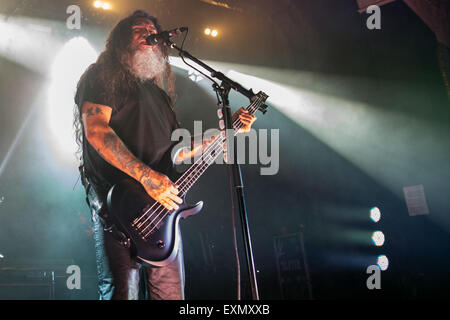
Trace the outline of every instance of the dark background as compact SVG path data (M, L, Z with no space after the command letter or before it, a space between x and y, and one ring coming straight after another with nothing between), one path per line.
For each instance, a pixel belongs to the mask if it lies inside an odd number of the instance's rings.
M356 1L309 0L299 1L223 1L230 9L202 1L111 1L116 9L110 12L96 11L89 1L4 1L0 7L4 21L15 16L38 18L60 24L52 29L52 36L63 43L75 36L84 36L100 53L109 30L122 18L135 9L146 9L158 18L165 29L186 25L191 29L184 48L200 59L223 62L234 66L234 70L339 101L337 105L323 105L321 110L349 119L348 131L336 130L333 117L321 114L329 123L317 131L295 117L296 111L276 107L284 101L274 101L266 115L259 114L255 129L279 129L280 170L276 175L262 176L259 172L261 165L242 165L250 226L261 299L352 299L393 298L401 299L446 297L449 288L450 247L449 152L449 105L438 57L438 45L435 35L417 15L401 0L381 7L382 30L366 29L367 13L359 13ZM0 251L6 257L0 261L3 268L36 268L56 270L60 298L95 299L95 257L90 229L90 219L81 184L74 186L78 167L60 165L54 155L45 125L45 107L39 97L44 91L48 76L41 70L22 65L4 54L0 58L0 160L10 157L0 178ZM201 214L181 223L184 239L186 274L186 298L191 299L236 299L236 268L234 260L227 173L223 166L214 165L188 195L191 202L203 200L205 205ZM203 120L203 129L216 127L215 97L207 92L209 83L204 79L200 86L188 79L186 70L175 68L177 74L178 118L185 127L192 128L192 120ZM305 293L306 282L302 270L283 286L295 288L287 294L282 292L277 272L277 256L274 249L274 237L301 232L304 238L304 252L293 249L292 255L308 262L313 297ZM410 217L401 188L421 183L424 187L430 215ZM338 109L343 100L364 105L370 110L367 115L385 115L373 120L375 130L368 141L357 137L367 136L347 109ZM387 254L390 264L388 270L381 272L381 290L368 290L366 269L379 254ZM65 266L79 264L83 274L82 291L64 292ZM69 4L79 4L83 14L81 31L65 29L66 9ZM244 251L238 224L238 237L241 261L243 297L249 297ZM222 33L216 41L207 40L202 33L203 27L213 22ZM377 248L370 244L371 230L382 230L386 237L385 246ZM344 153L323 136L353 143L351 154ZM47 49L36 39L30 39L30 59ZM381 220L376 224L369 219L369 211L374 205L381 209ZM237 108L247 102L233 94L231 104ZM7 153L22 127L22 132L12 153ZM50 64L54 56L50 54L39 63ZM0 298L12 298L4 293Z

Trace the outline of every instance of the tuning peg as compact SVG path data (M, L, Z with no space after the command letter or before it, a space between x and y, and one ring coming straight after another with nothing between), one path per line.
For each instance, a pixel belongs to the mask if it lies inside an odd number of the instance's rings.
M223 119L223 114L222 109L217 109L217 115L219 119Z
M220 120L219 122L219 126L220 130L224 130L225 129L225 125L224 120Z
M258 107L260 108L258 108L264 115L267 111L268 106L264 104Z

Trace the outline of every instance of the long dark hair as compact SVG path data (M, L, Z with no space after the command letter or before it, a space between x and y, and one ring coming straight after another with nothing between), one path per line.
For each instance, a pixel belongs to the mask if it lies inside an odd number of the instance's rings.
M91 85L85 82L86 78L89 73L89 82L100 84L103 92L107 93L104 100L113 109L113 113L128 97L137 86L139 81L130 71L130 61L134 53L131 47L132 43L132 28L140 20L151 20L159 33L162 29L156 18L139 9L129 16L121 20L111 31L107 39L105 49L99 56L96 62L89 67L80 78L77 87L77 97L80 93L81 85ZM155 83L162 89L166 91L171 100L172 109L176 104L175 84L175 78L168 62L168 52L169 50L167 46L160 46L161 50L165 59L165 74L158 79L154 79ZM78 146L77 157L82 150L82 138L83 134L80 110L81 110L81 105L74 107L74 121L75 135ZM76 103L81 103L75 97Z

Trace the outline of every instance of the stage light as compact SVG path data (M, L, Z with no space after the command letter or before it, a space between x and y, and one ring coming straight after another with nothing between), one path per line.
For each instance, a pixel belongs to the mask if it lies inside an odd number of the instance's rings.
M374 207L370 209L370 217L374 222L378 222L379 221L381 217L381 213L378 207Z
M218 36L218 30L209 28L210 27L208 27L204 29L204 33L206 36L210 36L214 37Z
M104 10L108 10L111 9L111 6L109 2L97 1L96 0L93 4L94 7L100 9L100 8Z
M74 37L65 44L57 55L52 66L50 78L51 82L49 87L47 117L50 131L49 138L53 140L51 145L54 146L62 161L71 163L76 160L74 155L77 148L74 137L73 130L73 112L74 104L73 99L75 92L77 83L80 77L90 64L94 62L97 56L96 52L85 38L81 37Z
M379 255L377 259L377 264L382 271L383 271L387 270L389 265L389 261L386 255Z
M385 237L383 232L379 231L374 231L371 238L372 238L373 243L377 246L381 246L383 245L385 241Z

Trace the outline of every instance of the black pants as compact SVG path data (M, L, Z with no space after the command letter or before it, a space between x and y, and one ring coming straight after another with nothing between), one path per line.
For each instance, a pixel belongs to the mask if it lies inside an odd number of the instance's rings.
M105 231L100 219L94 213L93 218L93 227L97 267L98 279L99 300L121 299L124 300L135 300L145 298L159 300L180 300L184 299L184 270L183 251L181 243L176 259L172 263L164 267L145 267L133 260L130 250L127 246L123 245L119 234L115 232Z

